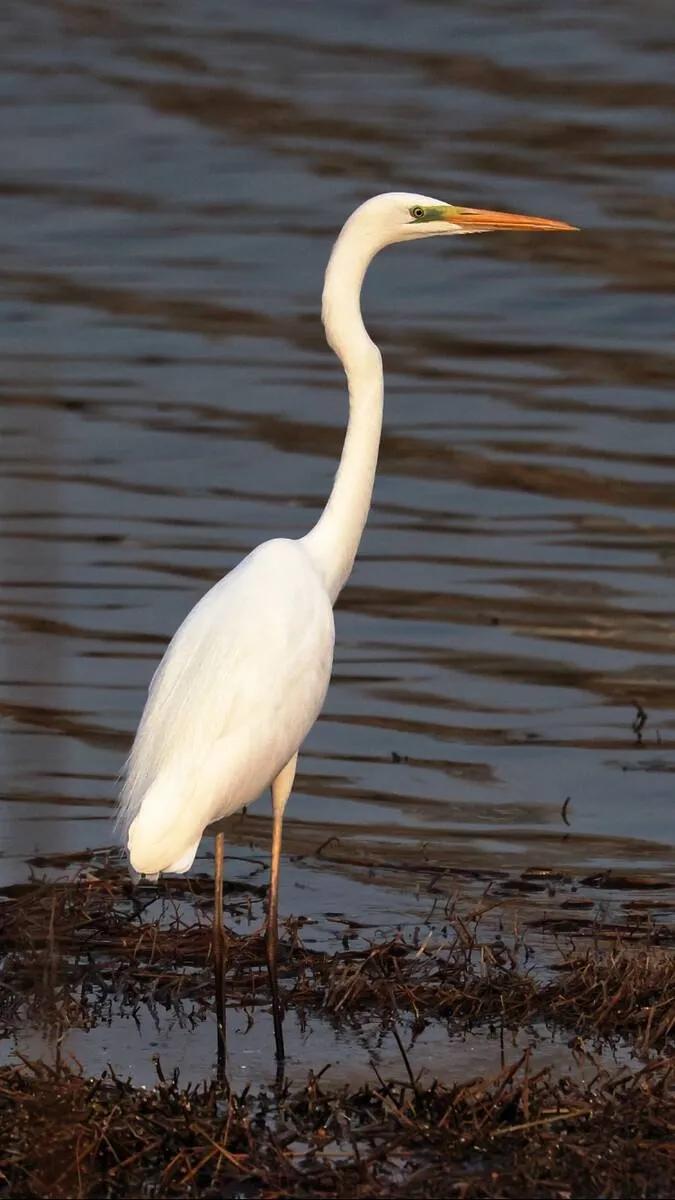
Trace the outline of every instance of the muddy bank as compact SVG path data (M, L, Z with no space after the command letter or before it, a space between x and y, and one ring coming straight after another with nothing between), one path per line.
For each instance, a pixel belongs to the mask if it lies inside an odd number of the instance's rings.
M643 887L643 899L621 904L619 879L548 877L544 896L527 888L540 880L522 875L456 879L452 895L424 897L428 917L392 931L342 917L330 949L309 922L286 921L282 941L282 977L288 1024L305 1030L304 1053L282 1077L241 1087L237 1071L246 1041L262 1029L271 1068L270 1001L261 934L262 890L257 883L231 882L228 900L227 1000L230 1047L227 1083L215 1082L209 876L132 887L115 857L98 856L72 879L41 879L7 889L0 910L0 1027L4 1052L0 1083L0 1173L8 1196L437 1196L441 1170L448 1196L666 1197L675 1183L672 1136L675 1119L671 1067L675 1036L675 939L664 889ZM173 1069L158 1052L146 1087L92 1050L103 1032L113 1040L150 1021L157 1032L174 1027L187 1047L207 1031L212 1052L202 1079ZM316 1028L329 1028L342 1055L339 1072L309 1035ZM41 1032L40 1062L23 1051L27 1026Z
M287 1007L337 1021L358 1022L365 1014L387 1029L400 1019L409 1022L414 1036L430 1021L442 1021L455 1034L496 1022L509 1030L537 1021L581 1035L605 1039L615 1035L632 1040L645 1053L675 1048L675 930L669 921L654 918L652 908L663 909L663 898L619 916L580 895L574 881L544 912L530 901L514 913L507 900L514 890L534 886L526 879L501 875L501 899L481 881L483 892L472 896L470 885L431 908L436 921L390 933L363 928L357 920L345 921L339 949L328 952L304 942L302 922L287 919L279 954ZM32 1018L56 1030L75 1025L88 1029L118 1013L134 1016L143 1006L189 1016L193 1024L213 1009L214 991L211 952L211 916L202 910L212 897L210 877L179 878L133 887L122 870L112 861L71 880L37 882L13 889L0 908L1 981L0 1016L7 1025ZM253 909L262 889L249 883L250 895L241 888L238 906L248 907L253 932L227 932L227 1007L248 1013L250 1021L270 1004L263 938Z
M334 1091L311 1075L305 1088L232 1096L214 1084L191 1090L164 1079L152 1090L140 1089L112 1076L89 1080L63 1066L52 1070L35 1065L0 1073L0 1125L4 1147L0 1160L8 1195L32 1197L126 1197L131 1196L224 1197L420 1197L444 1195L462 1197L666 1197L672 1195L673 1173L672 1131L675 1118L671 1073L666 1064L656 1062L639 1073L598 1074L592 1085L582 1086L568 1078L554 1082L547 1072L531 1073L524 1061L496 1077L447 1087L439 1082L424 1088L411 1079L374 1082L372 1087Z

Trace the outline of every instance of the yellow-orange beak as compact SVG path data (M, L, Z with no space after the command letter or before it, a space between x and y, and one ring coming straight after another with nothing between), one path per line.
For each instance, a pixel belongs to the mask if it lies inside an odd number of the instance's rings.
M513 231L539 231L543 232L566 231L576 231L577 227L557 220L503 212L462 207L449 206L443 217L449 223L458 226L467 232Z

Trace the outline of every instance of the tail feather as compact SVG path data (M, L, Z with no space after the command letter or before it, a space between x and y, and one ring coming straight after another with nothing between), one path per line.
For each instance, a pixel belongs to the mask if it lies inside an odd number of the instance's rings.
M168 771L164 771L151 783L140 802L130 809L129 816L135 811L128 827L127 840L130 863L134 870L144 875L165 871L184 873L192 865L203 831L202 821L195 819L190 793L185 780Z
M167 872L179 874L186 873L191 868L200 843L201 837L189 846L183 855L164 869Z
M120 834L122 840L126 844L130 826L137 815L142 803L143 793L134 776L131 757L126 763L124 769L125 779L118 799L117 810L115 817L115 828Z

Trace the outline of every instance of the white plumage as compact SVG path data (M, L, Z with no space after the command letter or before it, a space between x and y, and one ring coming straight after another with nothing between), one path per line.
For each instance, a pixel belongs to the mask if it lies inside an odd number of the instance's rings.
M315 566L302 542L278 539L260 545L199 601L175 634L154 677L130 759L120 812L127 829L131 865L140 873L189 870L205 826L253 802L298 749L321 710L332 668L334 630L332 606Z
M200 600L176 633L153 680L131 756L120 804L121 823L127 832L131 865L140 873L189 870L205 827L253 801L292 759L321 709L331 670L334 631L331 607L350 573L370 506L382 423L383 385L381 356L364 327L360 307L361 284L373 255L388 244L426 237L503 229L569 229L560 222L453 206L427 196L389 192L367 201L350 216L336 242L326 271L322 311L327 340L343 364L349 387L350 417L340 464L330 498L316 526L299 542L277 538L258 547Z

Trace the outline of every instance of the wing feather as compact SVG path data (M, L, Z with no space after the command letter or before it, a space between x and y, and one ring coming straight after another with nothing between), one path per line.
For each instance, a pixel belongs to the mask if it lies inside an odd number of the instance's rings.
M298 748L321 709L331 673L334 636L332 608L324 587L304 548L295 541L276 539L257 548L199 601L175 634L155 674L127 766L127 776L120 801L119 820L127 831L135 821L143 833L142 842L169 843L160 854L170 862L180 858L208 822L253 800ZM257 789L255 795L242 797L246 790Z

